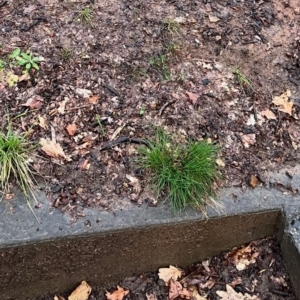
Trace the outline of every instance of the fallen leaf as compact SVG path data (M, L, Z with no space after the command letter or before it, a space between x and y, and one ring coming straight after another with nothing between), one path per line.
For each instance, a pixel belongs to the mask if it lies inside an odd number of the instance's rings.
M196 287L194 286L190 286L192 287L189 287L190 292L191 290L191 295L194 300L207 300L207 297L205 296L200 296Z
M41 128L46 129L48 128L48 124L47 126L46 121L44 117L40 116L38 116L39 123L38 124Z
M202 261L202 264L205 269L208 273L210 273L209 264L210 264L209 260L205 260L207 261Z
M198 95L194 94L195 93L186 92L186 94L187 94L189 98L192 103L192 104L196 104L198 100Z
M260 112L260 114L268 119L271 119L276 120L276 116L275 115L271 110L267 109L265 110Z
M169 268L160 268L159 271L159 275L158 273L159 278L163 280L166 284L167 286L171 279L175 280L175 281L182 276L182 271L171 265L170 264Z
M256 135L254 134L247 134L245 135L241 135L242 142L245 148L249 148L251 146L249 145L254 145L256 141Z
M44 101L42 97L38 95L35 95L31 97L25 102L27 103L21 105L24 106L31 108L29 109L38 109L42 106L42 102Z
M93 104L97 104L100 98L100 96L98 95L92 95L94 96L90 96L88 100L89 103Z
M257 186L258 182L259 182L257 177L255 175L251 175L250 178L249 183L251 187L255 188Z
M90 90L77 88L75 91L78 95L83 97L84 98L89 98L90 95L91 97L92 93Z
M256 124L256 122L255 117L252 113L247 121L246 125L251 126L252 124L252 126Z
M212 65L208 63L202 62L202 66L204 70L205 69L212 70L213 68L213 66Z
M173 300L177 298L178 296L179 298L179 292L182 291L182 285L177 281L175 281L171 279L169 282L169 300Z
M290 90L288 90L280 96L275 96L272 102L276 105L279 106L278 110L286 113L290 115L292 115L293 102L291 101L289 101L289 96L290 98L291 94Z
M218 158L216 161L217 165L221 167L225 167L225 164L222 159Z
M155 295L146 293L146 296L147 300L157 300L157 297Z
M69 160L69 159L65 154L61 146L56 141L48 139L42 138L41 138L39 143L42 147L41 149L49 156L55 158L63 158Z
M130 181L130 185L132 185L134 189L135 192L139 194L141 191L141 186L138 178L134 177L130 175L126 174L126 178Z
M247 293L243 295L242 293L237 293L231 286L227 284L226 287L226 292L224 291L216 291L217 295L221 297L221 299L219 300L261 300L256 296L251 296L248 294Z
M88 298L90 294L92 289L91 288L87 283L86 281L82 281L80 285L76 288L68 298L68 300L88 300Z
M18 82L20 82L30 80L30 77L29 73L26 73L24 74L20 76L19 75Z
M273 274L270 278L273 282L277 282L276 283L285 287L287 287L287 284L284 278L282 277L274 277Z
M111 141L115 139L120 133L122 130L127 124L126 122L125 124L117 128L113 134L112 135L110 139Z
M60 114L64 114L65 112L65 106L68 100L65 100L58 103L59 104L59 108L57 110Z
M209 21L213 23L215 23L221 20L217 17L212 15L207 16L209 17Z
M124 296L126 296L129 292L129 290L127 290L127 291L122 288L123 287L117 286L117 291L116 289L113 293L109 293L107 290L106 294L105 294L108 300L122 300Z
M69 124L66 128L67 131L70 136L72 136L76 133L77 129L77 128L76 124L72 123L74 124Z

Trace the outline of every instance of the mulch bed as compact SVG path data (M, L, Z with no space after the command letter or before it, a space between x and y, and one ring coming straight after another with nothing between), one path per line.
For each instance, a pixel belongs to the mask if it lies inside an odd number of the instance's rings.
M54 141L62 147L65 157L54 158L39 147L38 158L34 159L33 165L47 181L46 191L54 206L66 211L75 211L79 208L95 206L99 209L112 210L143 202L145 197L136 194L126 175L139 177L143 188L145 176L141 173L134 160L139 144L131 143L132 139L152 139L153 126L162 126L179 144L191 140L209 139L221 147L221 166L224 177L224 186L245 186L249 183L253 186L268 182L264 172L295 164L299 160L300 128L299 122L300 106L299 87L300 83L299 60L300 41L299 18L300 9L298 0L249 1L221 0L216 1L152 0L69 1L47 0L15 1L0 1L1 32L0 41L0 58L4 59L18 47L24 51L29 50L42 59L39 70L30 70L29 77L23 76L20 69L12 65L11 69L21 80L10 88L4 78L0 83L0 112L2 116L8 111L14 129L19 132L30 131L29 140L39 143L42 138ZM91 24L78 20L79 13L87 7L91 10ZM288 89L291 93L283 106L273 103L274 97L283 95ZM239 70L251 83L250 87L233 74L233 70ZM115 145L111 144L114 140L125 137L127 141ZM167 27L174 21L178 24L178 31ZM291 102L289 111L284 105Z
M193 265L185 269L182 276L178 281L184 287L193 294L191 299L198 300L217 300L222 299L217 295L217 291L226 291L226 285L233 287L236 293L247 294L251 296L256 296L258 300L268 300L266 299L278 300L282 299L289 300L297 300L290 283L289 277L285 270L279 246L273 238L255 241L242 247L237 247L228 252L223 253L208 260ZM171 299L172 295L169 292L169 288L162 279L160 279L158 273L146 273L126 278L118 284L122 289L130 291L122 300L139 300L152 299L163 300ZM108 291L112 293L116 290L116 287L112 287L105 290L104 287L94 287L88 300L106 300L105 293ZM53 300L53 296L46 296L44 297L39 297L33 300ZM230 298L231 300L240 299L247 299L240 296L240 298L236 297ZM67 299L68 294L59 295ZM177 299L184 299L179 297Z

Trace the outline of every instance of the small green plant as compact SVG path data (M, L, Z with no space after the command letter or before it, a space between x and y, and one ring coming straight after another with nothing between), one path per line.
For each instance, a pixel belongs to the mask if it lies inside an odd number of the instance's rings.
M105 131L103 126L101 122L101 120L99 116L100 115L96 115L96 119L98 123L100 130L103 135L105 135Z
M6 133L0 131L0 176L1 174L0 186L2 191L7 191L8 189L9 180L13 177L22 190L27 199L32 193L34 186L33 172L30 168L29 163L30 155L32 151L35 147L27 141L27 135L19 135L14 132L13 131L9 123Z
M16 48L13 52L9 57L9 59L15 59L18 65L24 67L25 67L25 72L29 72L30 69L33 68L37 70L39 70L39 68L38 63L40 62L40 58L36 57L33 56L33 53L28 50L25 52L21 52L20 48Z
M145 108L143 105L140 109L139 114L141 117L144 116L145 112Z
M85 7L83 10L79 11L77 17L76 17L78 21L81 21L79 22L83 23L87 24L91 26L92 24L92 11L89 7Z
M176 20L172 19L167 19L164 21L164 25L163 27L164 31L172 35L179 35L180 31L180 25Z
M154 142L150 143L148 148L144 147L140 148L140 163L142 168L150 170L150 183L154 185L160 195L164 191L167 195L166 199L170 200L172 206L174 210L182 210L188 205L202 210L206 203L211 203L211 197L215 194L214 181L219 178L216 161L218 149L215 145L206 143L205 141L197 142L191 142L186 145L177 145L160 129L158 129Z
M2 71L5 67L6 64L4 63L6 62L0 59L0 71Z
M168 53L169 53L175 56L179 56L180 48L180 46L176 43L172 42L168 44L166 48Z
M166 55L161 54L150 58L150 65L155 67L161 71L164 78L164 79L169 80L171 80L171 76L169 73L168 67L167 64L167 59Z
M244 88L250 87L251 89L252 85L251 82L238 68L234 68L232 69L232 73L236 78L236 79L240 85Z
M72 54L72 50L71 50L67 48L62 48L60 54L62 59L66 61L69 60Z

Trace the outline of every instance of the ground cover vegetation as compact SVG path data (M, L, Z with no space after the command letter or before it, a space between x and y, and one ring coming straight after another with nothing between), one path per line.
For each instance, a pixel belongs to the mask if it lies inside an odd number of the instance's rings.
M159 127L172 140L173 150L163 149L163 153L172 154L170 165L184 169L183 164L178 164L176 156L184 158L199 144L218 145L220 152L212 151L214 162L222 172L223 186L255 187L263 184L277 187L265 177L268 171L295 164L299 161L299 88L300 84L299 67L299 3L295 0L284 3L280 1L217 1L213 3L205 1L151 1L80 1L34 0L28 4L18 1L4 1L0 3L1 28L0 45L0 112L3 116L9 111L12 133L26 134L26 142L39 144L30 165L48 181L47 191L54 207L73 212L79 207L94 207L111 210L127 207L131 203L138 205L144 202L155 205L158 197L149 195L145 188L150 174L155 183L156 174L148 159L148 168L138 168L139 148L155 141L154 127ZM172 182L164 179L165 184L160 185L162 199L168 197L166 192L171 190ZM173 203L174 207L183 207L184 200ZM155 143L145 157L150 160ZM3 137L6 136L5 122L2 118ZM286 192L297 193L284 186ZM177 190L169 195L169 200L176 194ZM194 186L191 192L201 187ZM208 195L212 186L208 184Z

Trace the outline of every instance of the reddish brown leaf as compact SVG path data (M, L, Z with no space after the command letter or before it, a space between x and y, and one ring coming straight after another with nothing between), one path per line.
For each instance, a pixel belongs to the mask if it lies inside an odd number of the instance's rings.
M105 294L108 300L122 300L124 296L125 296L129 293L128 289L127 291L122 288L123 287L117 286L117 290L116 290L112 293L106 292L106 294Z
M100 98L100 96L98 95L92 95L94 96L90 96L88 100L89 103L93 104L97 104Z
M66 128L67 131L70 136L72 136L76 133L77 129L77 128L76 124L72 123L74 124L69 124Z
M41 108L43 100L43 98L42 97L38 95L35 95L33 96L27 100L25 104L22 104L22 106L25 106L30 108L31 109L37 109Z
M192 104L196 104L198 100L198 95L194 94L195 93L186 92L186 94L187 94L189 98L192 103Z
M271 110L267 109L265 110L260 112L260 114L268 119L272 119L276 120L276 116L275 115Z

